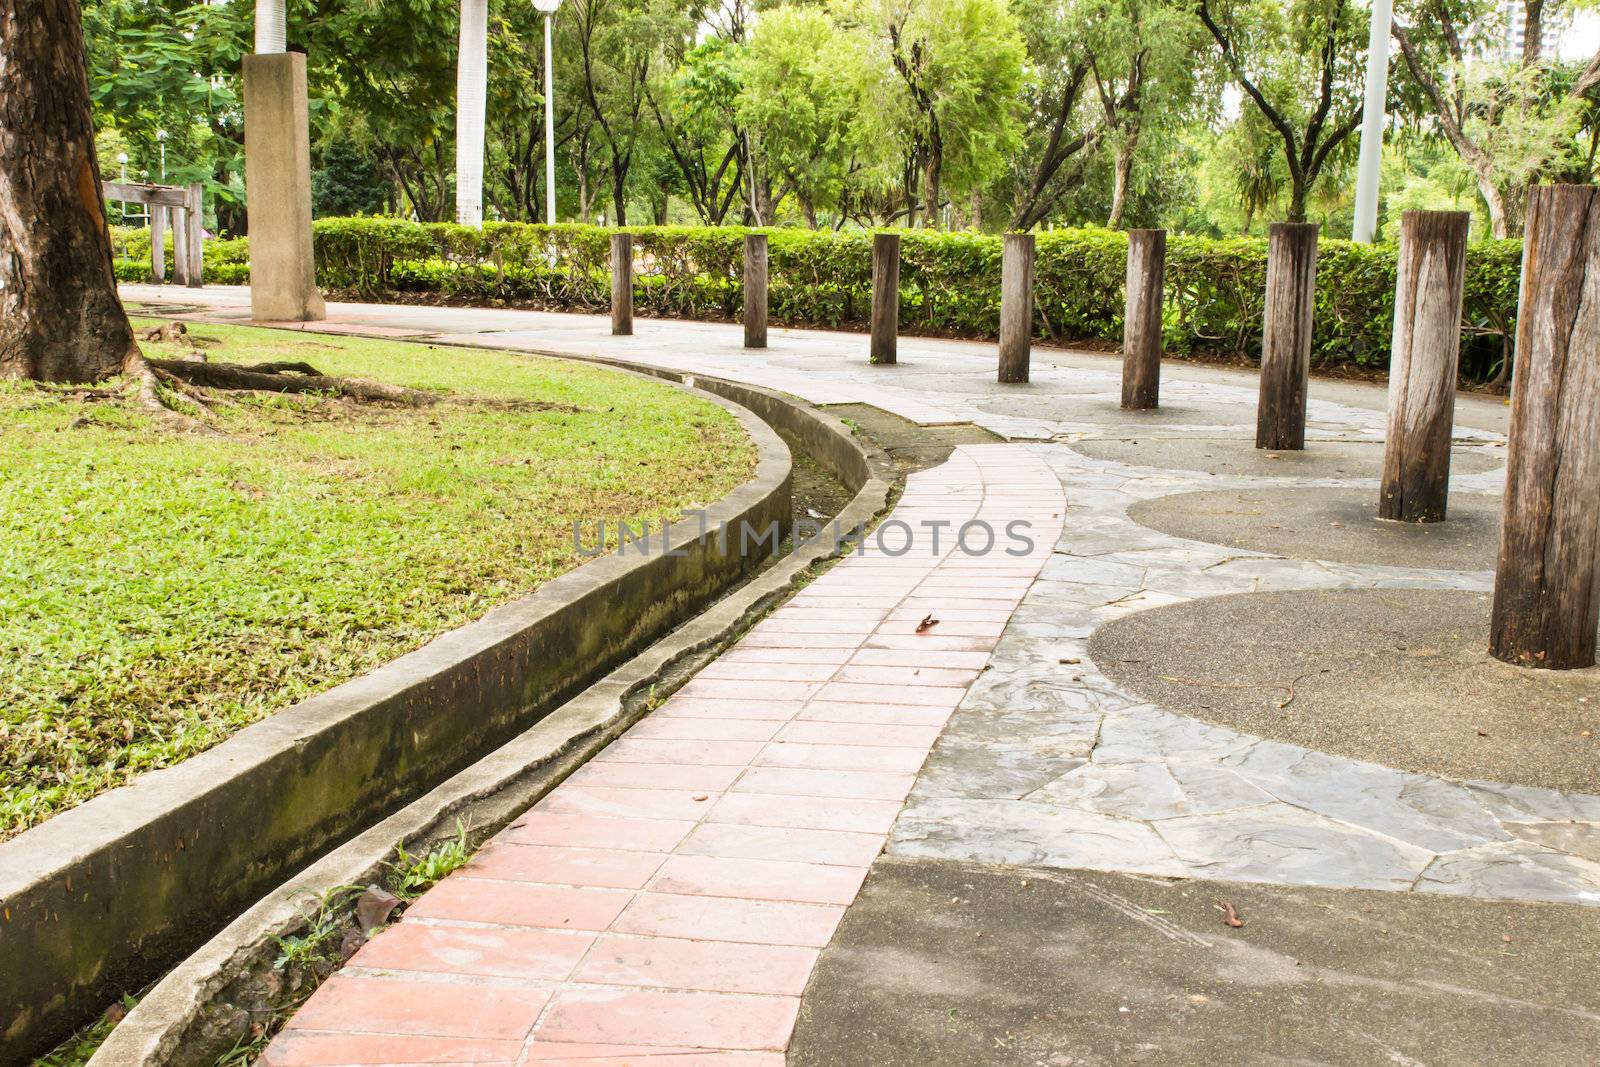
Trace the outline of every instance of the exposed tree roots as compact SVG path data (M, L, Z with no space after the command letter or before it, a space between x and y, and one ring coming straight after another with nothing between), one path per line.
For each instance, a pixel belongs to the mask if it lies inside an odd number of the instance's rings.
M184 432L219 434L223 432L209 416L220 407L237 407L228 392L263 392L340 398L359 404L418 409L445 403L504 410L581 412L578 406L528 399L456 397L363 379L329 375L304 361L276 361L248 365L210 361L198 348L182 358L150 358L134 346L125 359L123 384L103 386L44 386L51 390L85 401L124 401L150 413L171 428ZM139 341L184 342L188 327L175 321L138 331Z
M361 401L411 407L422 407L436 403L441 398L436 394L360 379L325 375L307 363L283 362L248 365L180 360L146 359L147 365L158 374L189 385L224 390L247 390L288 393L313 393L347 397Z

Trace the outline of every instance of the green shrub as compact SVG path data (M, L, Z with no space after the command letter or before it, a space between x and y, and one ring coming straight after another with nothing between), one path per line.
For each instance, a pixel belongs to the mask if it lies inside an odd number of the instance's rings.
M143 227L116 227L111 228L115 275L119 281L141 283L152 282L150 229ZM249 279L248 238L243 238L205 240L202 247L203 281L213 284L247 284ZM164 239L165 260L170 280L173 261L173 239L169 230Z
M377 217L320 219L313 226L320 286L366 299L405 294L448 303L525 305L555 310L598 311L609 303L609 228L490 222L481 229ZM1257 238L1214 239L1176 234L1168 242L1164 331L1167 350L1254 357L1259 353L1264 305L1267 242ZM905 231L901 243L901 326L908 333L993 339L998 329L1001 237L989 234ZM1122 328L1126 235L1116 230L1080 229L1043 232L1037 238L1035 325L1038 336L1062 342L1119 342ZM871 234L861 230L839 231L769 230L770 317L778 325L866 329L871 291ZM636 309L640 315L713 320L735 318L741 306L742 227L634 227ZM1324 239L1319 248L1313 356L1319 365L1386 366L1392 327L1396 247ZM1478 380L1497 374L1514 327L1522 242L1480 240L1469 247L1463 330L1463 375ZM246 240L207 242L204 275L208 282L241 283L249 280ZM129 257L118 262L118 278L141 281L148 276L148 230L120 231Z

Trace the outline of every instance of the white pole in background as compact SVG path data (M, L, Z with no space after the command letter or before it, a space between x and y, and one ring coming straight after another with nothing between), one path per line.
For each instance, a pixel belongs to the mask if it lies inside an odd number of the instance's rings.
M255 54L280 54L286 50L286 12L284 0L257 0L255 15Z
M554 151L552 29L553 16L559 7L561 0L533 0L534 7L544 14L544 108L546 151L546 221L548 225L556 224L556 205Z
M547 202L546 221L549 226L556 223L556 203L555 180L553 101L552 25L553 13L546 13L544 20L544 42L545 88L544 98L546 153L546 178Z
M457 223L464 226L481 227L483 215L483 183L485 140L487 63L487 0L461 0L459 49L458 56L456 178Z
M1387 90L1388 57L1392 15L1392 0L1372 0L1366 75L1364 116L1362 128L1352 237L1356 242L1371 243L1375 238L1377 227L1378 195Z

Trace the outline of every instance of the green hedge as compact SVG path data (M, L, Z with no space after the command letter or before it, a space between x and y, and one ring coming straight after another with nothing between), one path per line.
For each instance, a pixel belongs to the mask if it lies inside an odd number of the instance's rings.
M332 291L363 297L594 311L607 307L610 228L489 222L482 229L381 218L321 219L314 224L319 284ZM1168 243L1165 338L1168 351L1257 356L1265 290L1266 244L1263 239L1172 236ZM1001 240L996 234L903 232L900 323L907 333L993 338L998 326ZM866 329L870 302L871 235L865 231L825 232L777 228L770 233L770 315L774 324ZM1037 236L1036 331L1059 342L1119 342L1127 238L1120 231L1054 230ZM739 313L743 228L636 227L636 306L640 315L729 320ZM1393 308L1396 247L1325 239L1319 251L1314 357L1320 363L1381 367L1387 363ZM1469 248L1464 323L1463 375L1481 379L1495 374L1514 321L1521 250L1520 241L1479 241ZM222 282L248 280L245 241L235 240L207 243L206 280Z
M249 280L248 240L244 238L207 240L203 244L203 281L215 284L247 284ZM151 282L150 229L142 227L111 227L115 273L120 282ZM170 281L174 259L172 235L169 230L164 239L165 260Z

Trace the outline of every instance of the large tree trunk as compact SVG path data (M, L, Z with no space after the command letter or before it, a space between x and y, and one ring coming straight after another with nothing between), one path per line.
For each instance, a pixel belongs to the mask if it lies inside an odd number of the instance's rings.
M96 381L118 373L138 348L116 290L95 149L78 0L0 0L0 377L77 382Z

